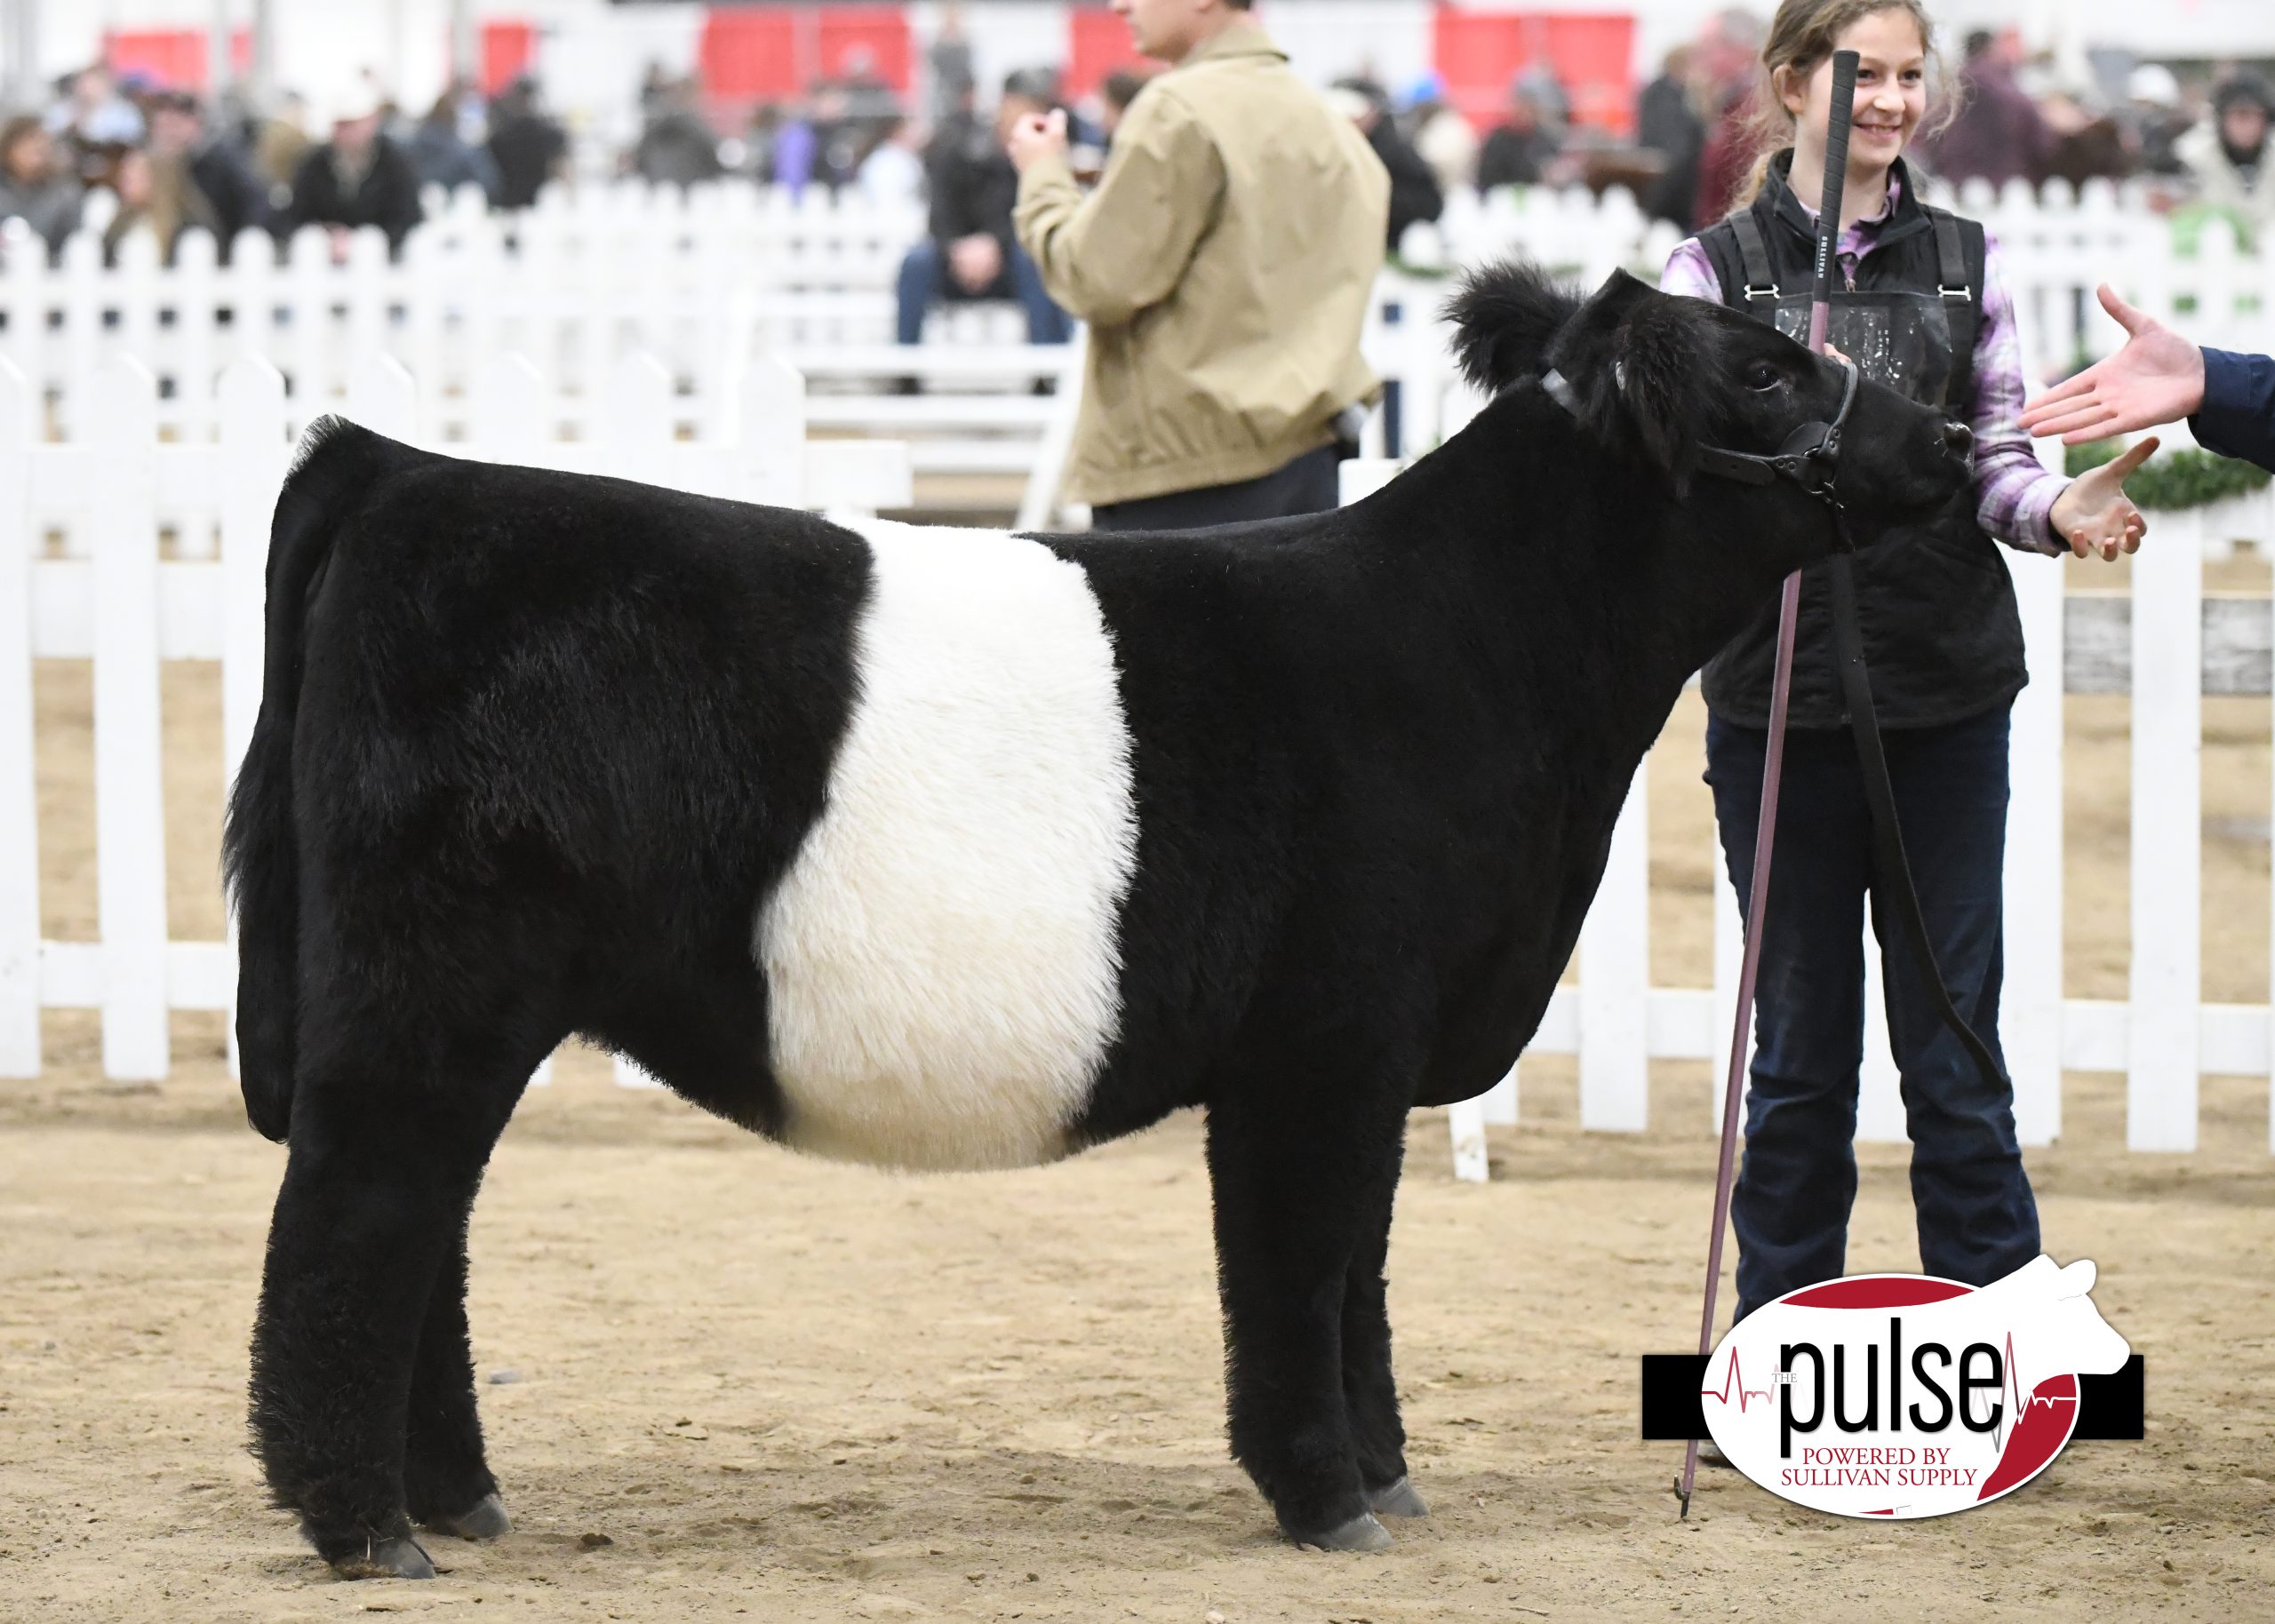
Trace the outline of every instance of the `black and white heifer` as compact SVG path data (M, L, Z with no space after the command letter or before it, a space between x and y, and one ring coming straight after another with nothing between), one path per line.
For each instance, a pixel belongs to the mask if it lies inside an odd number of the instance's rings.
M857 525L599 479L452 460L330 419L313 428L278 501L268 570L267 690L230 813L227 855L242 931L239 1032L250 1118L291 1150L274 1217L251 1361L251 1426L269 1485L341 1572L427 1574L413 1523L475 1537L507 1529L476 1418L464 1303L467 1215L487 1158L534 1066L571 1032L631 1056L688 1099L794 1148L902 1168L1003 1168L1053 1160L1194 1105L1205 1110L1227 1356L1230 1446L1295 1540L1339 1548L1387 1544L1375 1512L1418 1515L1393 1381L1383 1270L1407 1112L1486 1090L1525 1047L1574 944L1628 782L1688 677L1799 567L1832 545L1827 511L1796 488L1694 476L1701 444L1766 453L1840 403L1845 374L1758 322L1617 276L1585 305L1506 267L1471 280L1456 307L1468 370L1499 394L1472 425L1373 498L1338 513L1196 533L1095 538ZM1868 384L1849 419L1842 488L1865 536L1950 500L1964 483L1965 431ZM1570 382L1565 407L1537 381L1551 363Z

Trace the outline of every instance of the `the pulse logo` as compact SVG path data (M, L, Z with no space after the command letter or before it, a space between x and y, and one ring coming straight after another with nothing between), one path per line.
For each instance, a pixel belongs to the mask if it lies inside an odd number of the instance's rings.
M2114 1373L2130 1351L2090 1302L2095 1266L2083 1260L2062 1269L2044 1256L1984 1289L1911 1274L1853 1277L1788 1294L1736 1325L1710 1358L1701 1401L1708 1429L1728 1458L1752 1479L1792 1501L1844 1515L1886 1517L1935 1517L2004 1495L2045 1469L2067 1442L2077 1421L2078 1374Z

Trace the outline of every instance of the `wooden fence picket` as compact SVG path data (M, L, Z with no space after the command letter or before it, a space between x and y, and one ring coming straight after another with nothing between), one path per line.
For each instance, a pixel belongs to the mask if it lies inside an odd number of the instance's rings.
M285 383L275 367L253 354L232 362L219 381L219 457L221 472L220 561L223 581L223 782L225 792L233 788L257 720L264 677L266 561L275 501L287 462ZM226 1042L228 1064L233 1077L238 1070L234 981L232 977ZM226 924L230 963L235 960L237 924L234 907Z
M121 356L102 366L91 391L97 461L86 506L92 521L95 605L94 752L103 1053L107 1077L160 1080L169 1070L170 1039L165 831L161 763L159 557L156 541L156 380L147 368Z
M1602 880L1584 922L1578 945L1579 1116L1584 1129L1641 1132L1648 1125L1649 1060L1648 762L1639 766L1616 823Z
M30 515L29 458L39 402L33 385L15 365L0 357L0 1077L35 1078L42 1069L41 931L32 650L34 603L31 565L37 537Z
M2127 1145L2134 1150L2191 1151L2197 1146L2200 980L2201 560L2196 514L2160 514L2159 536L2134 557L2132 569L2131 896L2132 951L2128 995Z

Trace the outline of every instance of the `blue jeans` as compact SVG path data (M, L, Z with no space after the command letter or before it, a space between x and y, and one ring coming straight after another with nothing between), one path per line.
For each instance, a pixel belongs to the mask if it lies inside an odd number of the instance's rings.
M1856 749L1847 731L1793 730L1788 736L1757 999L1756 1042L1744 1118L1744 1152L1733 1198L1740 1317L1787 1292L1840 1276L1857 1175L1853 1153L1864 1024L1862 928L1866 896L1881 951L1889 1030L1912 1147L1911 1181L1923 1271L1977 1286L1997 1280L2040 1254L2040 1223L2014 1127L2011 1080L1989 1087L1960 1042L1945 1029L1874 872L1869 816ZM1899 819L1935 955L1960 1012L1999 1057L1998 1016L2002 969L2002 864L2008 791L2008 706L1944 727L1883 734ZM1744 911L1748 904L1768 734L1709 717L1707 766L1728 870Z
M1066 343L1071 331L1068 318L1050 299L1036 267L1024 250L1014 242L996 282L977 293L968 293L953 283L943 246L929 238L910 251L901 264L897 284L897 340L905 346L921 343L925 316L932 305L952 299L1015 299L1025 309L1031 344Z

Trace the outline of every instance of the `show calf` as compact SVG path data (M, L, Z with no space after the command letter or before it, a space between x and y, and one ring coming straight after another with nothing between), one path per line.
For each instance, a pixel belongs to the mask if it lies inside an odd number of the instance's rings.
M1390 1542L1375 1514L1418 1515L1393 1379L1383 1270L1407 1112L1487 1090L1529 1041L1573 947L1630 780L1689 675L1834 534L1824 508L1796 487L1696 476L1702 444L1767 454L1840 402L1846 374L1760 323L1616 276L1585 304L1511 266L1471 278L1454 307L1465 366L1497 397L1465 429L1369 499L1332 513L1209 531L1138 537L1034 536L859 523L414 450L333 418L312 427L277 505L269 563L265 697L229 814L226 856L241 930L241 1075L253 1126L288 1144L251 1351L251 1428L268 1484L320 1553L346 1574L427 1574L414 1523L475 1538L507 1530L477 1421L464 1305L467 1222L485 1163L534 1067L571 1032L631 1056L685 1098L794 1148L905 1168L994 1168L1038 1164L1201 1106L1227 1343L1229 1445L1296 1540L1351 1549ZM1841 490L1866 543L1964 488L1966 430L1869 384L1848 421Z

